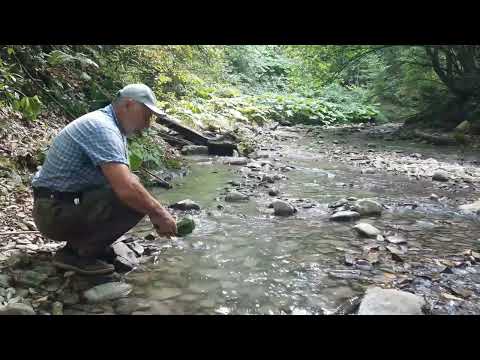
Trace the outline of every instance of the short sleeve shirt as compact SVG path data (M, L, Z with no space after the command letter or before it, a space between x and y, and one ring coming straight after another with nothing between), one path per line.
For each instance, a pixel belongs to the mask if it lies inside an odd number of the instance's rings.
M112 106L111 104L104 108L84 115L69 124L55 137L47 154L45 162L42 167L35 175L32 181L33 187L44 187L57 191L65 191L74 192L97 186L106 185L107 181L101 170L100 165L107 163L121 163L129 166L127 140L126 136L119 123Z

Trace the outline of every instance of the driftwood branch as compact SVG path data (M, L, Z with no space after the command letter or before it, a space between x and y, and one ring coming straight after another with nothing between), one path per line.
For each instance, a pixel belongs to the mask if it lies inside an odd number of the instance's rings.
M144 168L141 168L141 170L142 170L157 180L160 186L164 187L168 189L172 188L172 185L158 176L148 170Z

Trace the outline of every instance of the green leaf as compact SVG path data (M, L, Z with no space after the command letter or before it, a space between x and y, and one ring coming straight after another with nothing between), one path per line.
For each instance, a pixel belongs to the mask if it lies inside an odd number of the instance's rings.
M42 105L43 105L37 95L33 97L24 97L19 100L15 100L13 104L14 109L21 112L24 117L28 120L35 120L40 113Z
M132 171L136 171L136 170L140 169L141 166L143 162L142 158L135 153L130 153L129 156L130 167Z

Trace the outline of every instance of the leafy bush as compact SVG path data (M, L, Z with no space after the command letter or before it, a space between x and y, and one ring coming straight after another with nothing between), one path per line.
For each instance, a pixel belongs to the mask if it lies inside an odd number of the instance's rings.
M42 108L42 103L36 94L35 96L31 97L24 97L19 100L15 100L13 103L13 108L18 111L20 111L27 120L35 120L40 113Z

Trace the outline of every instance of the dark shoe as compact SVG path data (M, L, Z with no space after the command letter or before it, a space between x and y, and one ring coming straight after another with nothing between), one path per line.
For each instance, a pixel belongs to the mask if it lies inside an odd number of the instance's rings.
M66 247L59 250L56 254L53 259L53 265L61 269L67 270L71 270L83 275L101 275L113 273L115 269L114 266L98 259L93 258L81 257L75 254L70 248Z

